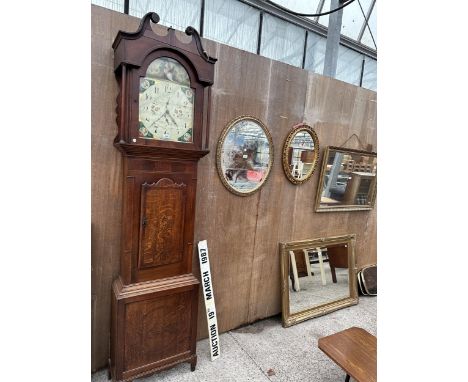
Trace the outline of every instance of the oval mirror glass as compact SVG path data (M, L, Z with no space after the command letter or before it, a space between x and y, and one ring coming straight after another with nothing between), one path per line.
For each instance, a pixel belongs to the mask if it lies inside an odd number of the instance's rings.
M301 124L294 127L286 139L283 149L283 168L288 179L295 184L301 184L308 180L312 175L316 167L319 154L319 140L314 130L309 125Z
M238 195L243 196L249 195L259 190L268 177L273 161L273 147L271 135L264 124L259 120L253 117L247 116L242 116L231 121L222 132L217 149L217 164L218 172L223 183L228 190Z

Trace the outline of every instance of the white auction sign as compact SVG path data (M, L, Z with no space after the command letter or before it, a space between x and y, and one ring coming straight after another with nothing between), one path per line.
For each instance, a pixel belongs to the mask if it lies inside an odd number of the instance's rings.
M200 265L200 270L205 306L206 310L208 327L211 356L212 361L219 357L220 353L220 346L219 341L217 320L215 304L211 279L211 275L208 255L207 240L198 242L198 249Z

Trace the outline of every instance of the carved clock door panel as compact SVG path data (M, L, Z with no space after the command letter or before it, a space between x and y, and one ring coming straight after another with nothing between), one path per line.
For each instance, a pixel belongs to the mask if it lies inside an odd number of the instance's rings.
M138 217L133 226L133 234L138 238L132 258L132 282L142 282L157 278L171 277L191 271L192 252L193 248L192 239L193 234L192 230L194 217L195 191L196 180L194 175L190 173L178 173L169 174L165 173L147 174L141 172L135 176L135 182L133 186L133 207Z
M184 184L177 184L167 178L163 178L156 183L150 184L145 183L141 187L140 231L139 262L139 268L147 268L156 267L178 262L182 261L183 247L183 239L185 212L186 190L187 186Z

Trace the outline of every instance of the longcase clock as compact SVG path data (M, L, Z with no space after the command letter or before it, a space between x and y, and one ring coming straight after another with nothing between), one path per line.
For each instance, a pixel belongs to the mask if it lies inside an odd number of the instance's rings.
M196 365L196 338L199 280L192 274L195 204L198 160L207 154L209 122L210 87L213 83L215 59L206 55L197 31L191 27L186 28L189 42L182 42L174 29L168 28L163 35L155 34L150 23L158 23L160 17L155 13L148 13L142 19L138 30L133 33L119 31L113 44L116 76L120 89L117 101L117 115L118 133L113 145L123 154L123 200L120 275L113 283L112 304L110 373L114 381L127 381L171 367L182 362L189 362L193 371Z

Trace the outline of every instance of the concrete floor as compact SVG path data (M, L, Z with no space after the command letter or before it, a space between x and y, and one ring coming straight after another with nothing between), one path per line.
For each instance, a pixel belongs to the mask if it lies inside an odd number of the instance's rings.
M329 335L353 326L361 327L377 336L377 297L360 297L358 305L336 311L327 315L306 321L288 328L282 328L280 316L263 320L247 326L220 335L221 356L213 362L210 361L208 339L197 342L198 361L196 371L191 373L189 363L181 364L169 370L161 372L145 378L136 379L135 382L177 382L181 381L196 382L264 381L287 382L297 381L320 382L344 382L345 374L339 367L317 348L318 338ZM107 371L103 370L92 375L92 382L107 382Z
M322 285L322 280L320 276L320 270L318 265L313 264L311 267L312 272L314 272L314 276L300 278L300 291L297 292L293 291L291 278L288 279L289 293L290 313L295 313L303 311L312 306L316 306L334 301L341 298L345 298L349 296L349 273L348 269L342 268L336 268L336 274L337 282L333 283L331 271L328 268L324 273L326 285ZM327 263L326 267L329 267Z

